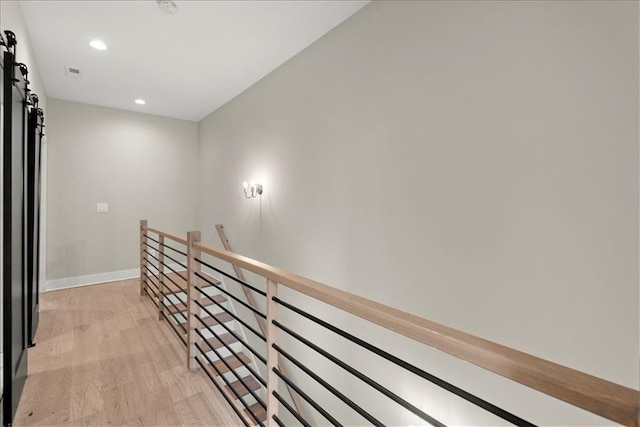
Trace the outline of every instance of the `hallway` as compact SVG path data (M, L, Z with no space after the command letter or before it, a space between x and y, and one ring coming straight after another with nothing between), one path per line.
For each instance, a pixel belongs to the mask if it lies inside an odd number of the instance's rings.
M15 419L15 425L67 426L104 425L139 425L143 426L184 425L227 426L240 424L215 389L201 373L189 373L185 367L186 353L167 325L157 320L157 313L149 300L139 296L139 279L133 279L105 284L54 291L41 295L41 321L36 337L36 346L28 351L29 374Z

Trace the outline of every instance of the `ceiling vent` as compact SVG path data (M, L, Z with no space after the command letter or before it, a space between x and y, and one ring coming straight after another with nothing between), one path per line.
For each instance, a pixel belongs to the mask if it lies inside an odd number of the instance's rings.
M65 73L67 77L75 79L80 79L81 77L81 73L80 69L74 67L66 66L65 67Z
M176 2L172 0L156 0L158 5L159 10L164 13L172 15L177 13L177 11L178 11Z

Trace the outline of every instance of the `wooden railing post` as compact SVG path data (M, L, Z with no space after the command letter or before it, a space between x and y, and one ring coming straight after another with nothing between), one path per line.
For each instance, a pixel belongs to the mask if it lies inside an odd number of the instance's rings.
M277 303L273 301L273 297L277 296L277 283L271 280L267 280L267 323L266 327L267 349L267 423L269 427L276 427L273 417L278 414L278 401L274 395L278 390L278 377L274 371L278 366L278 352L273 346L277 341L277 329L273 322L277 317Z
M165 311L165 306L164 302L165 298L164 293L164 284L165 280L164 275L164 235L159 235L158 243L159 249L158 254L159 264L158 268L159 272L159 280L158 303L158 312L159 320L162 320L164 311Z
M192 231L187 233L187 304L187 368L192 371L200 367L195 359L197 352L196 343L200 342L201 338L196 332L196 328L199 328L198 320L195 317L200 311L196 301L199 297L199 293L194 287L198 285L196 272L201 272L201 265L194 260L201 257L201 252L194 247L194 243L199 243L201 239L201 235L200 231Z
M147 258L144 252L147 242L147 231L146 229L148 224L148 220L140 220L140 230L139 228L140 236L140 296L144 295L144 293L146 286L146 282L144 278L147 272Z

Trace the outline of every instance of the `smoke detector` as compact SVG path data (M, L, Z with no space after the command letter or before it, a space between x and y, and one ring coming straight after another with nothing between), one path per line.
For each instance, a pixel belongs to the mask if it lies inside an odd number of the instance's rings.
M170 15L176 14L178 10L176 2L172 0L156 0L158 7L160 11L166 14L172 14Z

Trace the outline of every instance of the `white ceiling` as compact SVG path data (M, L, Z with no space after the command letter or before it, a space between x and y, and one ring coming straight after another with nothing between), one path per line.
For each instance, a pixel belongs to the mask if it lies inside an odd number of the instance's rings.
M39 1L29 0L20 2L47 96L66 100L189 120L198 121L233 98L364 6L369 1L266 1L178 1L178 14L168 15L160 12L154 0L134 1ZM71 79L65 75L65 65L81 69L82 79ZM105 51L94 50L88 43L94 39L101 39L109 48ZM147 101L143 107L133 103L137 97Z

